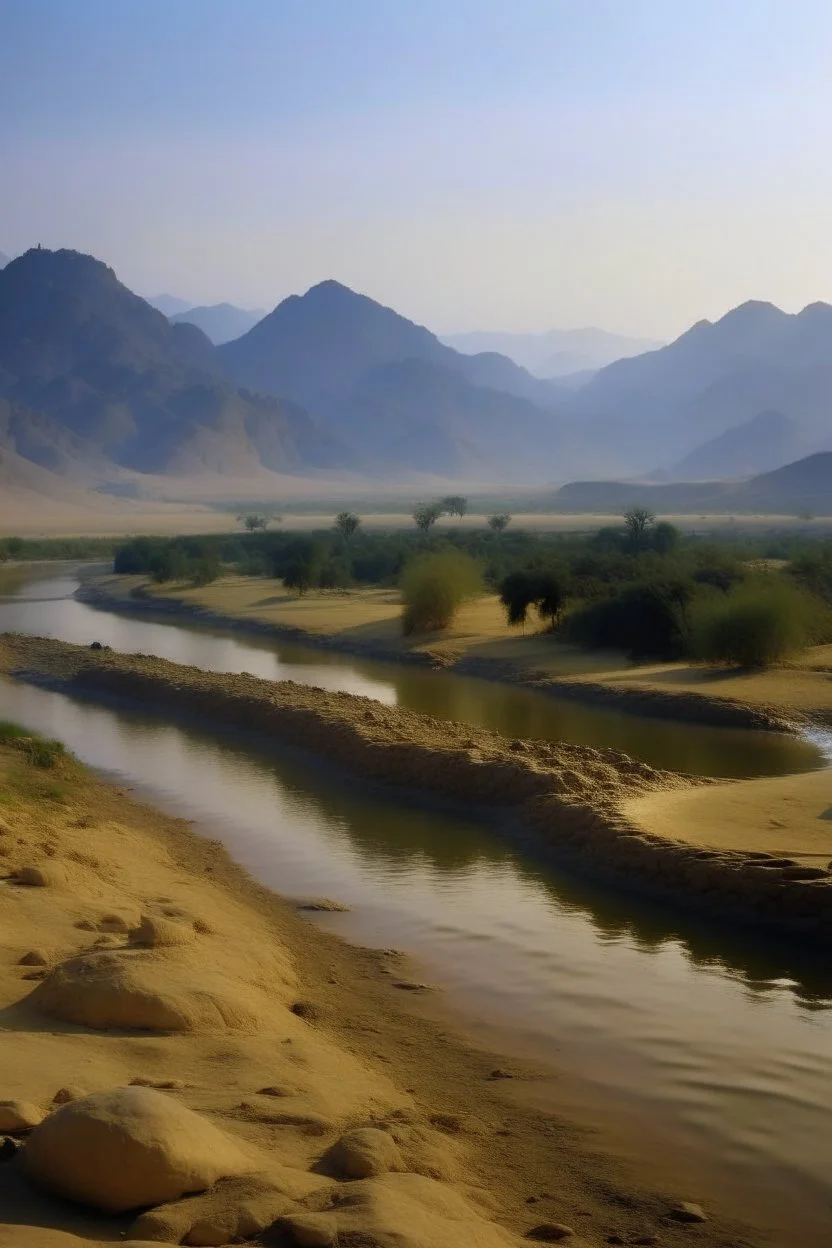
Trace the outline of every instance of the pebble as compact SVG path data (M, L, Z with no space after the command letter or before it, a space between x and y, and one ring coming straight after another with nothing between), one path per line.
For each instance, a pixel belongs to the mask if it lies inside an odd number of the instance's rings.
M709 1220L707 1215L699 1205L688 1202L682 1202L671 1210L671 1215L675 1220L686 1223L703 1223Z
M526 1233L526 1238L534 1241L546 1243L557 1243L572 1237L575 1233L573 1229L563 1224L557 1223L543 1223L533 1228Z
M514 1076L508 1071L501 1068L493 1069L487 1077L491 1080L510 1079Z

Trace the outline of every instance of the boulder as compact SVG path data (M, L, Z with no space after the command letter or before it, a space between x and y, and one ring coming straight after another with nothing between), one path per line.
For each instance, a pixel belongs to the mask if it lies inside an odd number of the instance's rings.
M393 1171L401 1171L405 1168L395 1140L386 1132L373 1127L348 1131L332 1145L323 1158L324 1168L329 1172L343 1179L362 1179L374 1177Z
M222 1178L241 1175L251 1168L243 1149L206 1119L161 1093L148 1088L130 1087L101 1092L67 1103L50 1115L32 1132L23 1154L27 1174L44 1188L70 1199L112 1214L173 1201L186 1194L205 1190Z

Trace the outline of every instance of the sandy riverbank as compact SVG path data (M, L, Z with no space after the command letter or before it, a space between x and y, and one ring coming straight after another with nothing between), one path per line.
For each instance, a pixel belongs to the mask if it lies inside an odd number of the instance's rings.
M0 1166L0 1245L57 1248L138 1240L222 1245L240 1236L263 1243L354 1248L509 1248L542 1226L570 1226L569 1243L595 1248L610 1242L688 1244L691 1230L672 1215L679 1200L696 1200L691 1191L657 1194L569 1125L533 1108L535 1069L514 1063L495 1079L495 1059L431 1020L404 989L412 974L398 955L346 946L237 870L218 845L193 835L185 823L146 808L65 757L48 770L32 765L25 742L0 745L0 996L4 1023L1 1102L7 1130L15 1112L20 1152ZM91 1118L96 1102L84 1098L132 1085L134 1092L109 1100L110 1128L133 1132L129 1157L117 1132L97 1159L90 1144L73 1148L71 1133L46 1166L50 1136L40 1119L56 1134ZM198 1156L190 1167L211 1171L206 1195L180 1200L174 1196L191 1142L180 1106L197 1113ZM712 1219L695 1227L702 1246L771 1242L762 1230L750 1239L709 1211ZM72 1203L44 1187L44 1178L66 1189L87 1182L87 1204ZM150 1165L140 1129L152 1108L157 1145ZM135 1189L145 1210L129 1207ZM151 1197L156 1183L166 1204Z
M546 632L520 634L506 626L504 612L495 596L487 596L463 607L453 625L442 633L402 637L399 621L400 605L396 590L369 590L309 593L300 597L285 590L279 580L228 576L206 587L156 586L143 577L97 575L86 577L78 596L86 602L112 610L188 619L263 636L279 637L351 654L411 664L446 667L467 675L522 684L564 698L652 717L761 730L790 731L800 724L832 725L832 646L816 647L796 662L757 672L729 672L681 664L635 665L616 653L589 653L559 642Z
M718 841L707 847L685 839L672 819L648 826L631 815L632 799L717 787L725 795L742 793L744 782L714 784L658 770L619 753L570 744L512 740L473 726L447 722L359 697L286 682L272 682L245 675L218 674L157 659L89 649L45 639L5 635L0 646L0 668L14 675L101 699L114 698L165 709L166 715L197 716L223 728L254 732L293 747L303 748L357 775L481 807L500 819L506 835L530 837L549 853L619 887L669 897L685 907L826 942L832 939L832 875L822 867L733 841L731 819L721 821Z

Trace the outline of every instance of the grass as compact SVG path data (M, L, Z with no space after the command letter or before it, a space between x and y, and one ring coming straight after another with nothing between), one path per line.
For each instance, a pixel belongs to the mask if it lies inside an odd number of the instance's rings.
M63 743L55 739L47 738L32 732L10 721L0 721L0 742L24 754L30 764L36 767L47 770L52 769L66 756Z

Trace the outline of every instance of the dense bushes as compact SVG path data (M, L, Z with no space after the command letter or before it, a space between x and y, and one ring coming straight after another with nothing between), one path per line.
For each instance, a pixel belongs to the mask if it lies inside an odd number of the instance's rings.
M680 657L687 652L689 643L688 608L694 591L689 581L677 580L647 582L626 587L618 592L585 605L572 613L567 622L567 634L569 638L589 648L622 650L635 658L651 657L669 659Z
M450 625L459 606L482 591L482 580L479 565L469 556L459 551L447 550L416 557L406 568L402 580L402 627L405 634L442 629Z
M692 633L692 649L694 656L705 662L750 667L765 666L800 650L816 639L822 639L823 627L822 612L815 600L782 582L744 586L722 597L703 602L696 613Z

